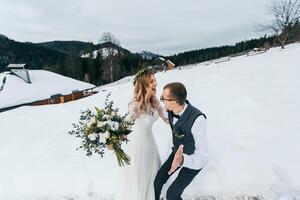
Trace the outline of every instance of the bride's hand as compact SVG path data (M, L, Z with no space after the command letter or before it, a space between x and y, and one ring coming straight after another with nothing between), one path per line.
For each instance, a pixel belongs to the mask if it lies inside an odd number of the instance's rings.
M108 144L107 146L106 144L107 149L109 150L113 150L113 145L112 144Z
M127 135L123 135L122 134L121 139L126 140L127 139Z

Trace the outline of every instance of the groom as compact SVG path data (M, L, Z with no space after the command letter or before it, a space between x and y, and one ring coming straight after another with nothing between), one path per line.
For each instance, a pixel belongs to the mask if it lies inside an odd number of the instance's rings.
M155 193L155 200L159 200L162 188L169 178L175 171L180 170L178 175L174 182L170 186L167 191L167 195L166 196L167 200L182 200L181 195L186 187L191 183L194 178L208 162L208 150L205 139L204 141L206 122L206 116L199 110L191 105L186 99L187 94L186 89L182 83L174 82L166 85L163 90L163 93L160 99L165 105L168 111L168 117L172 131L173 143L172 153L159 170L154 181Z

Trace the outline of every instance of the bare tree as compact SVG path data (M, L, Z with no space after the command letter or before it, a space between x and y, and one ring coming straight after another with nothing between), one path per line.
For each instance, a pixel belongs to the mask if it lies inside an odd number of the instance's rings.
M108 32L104 32L102 35L101 40L100 38L99 42L110 43L104 50L104 55L105 53L107 57L105 58L108 60L110 80L112 83L114 80L114 62L113 64L114 57L117 53L118 55L118 49L115 48L115 46L120 46L120 42L118 38L115 37L112 33Z
M273 20L267 24L263 24L259 25L258 29L260 30L267 31L272 31L277 37L277 38L281 45L281 48L284 49L284 46L286 42L289 38L291 32L296 25L298 21L300 18L300 0L293 0L277 1L273 0L272 4L270 4L267 8L268 12L273 16Z

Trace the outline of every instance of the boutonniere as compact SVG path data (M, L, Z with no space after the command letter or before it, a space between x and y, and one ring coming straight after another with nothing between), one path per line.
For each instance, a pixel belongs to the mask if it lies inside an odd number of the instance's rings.
M181 139L186 135L184 135L179 131L177 130L175 134L175 137L179 139Z

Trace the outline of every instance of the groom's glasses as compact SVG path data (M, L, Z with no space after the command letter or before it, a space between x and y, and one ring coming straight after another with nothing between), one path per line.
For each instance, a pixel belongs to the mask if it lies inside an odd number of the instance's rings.
M160 99L162 101L175 101L172 99L168 99L164 98L161 94Z

